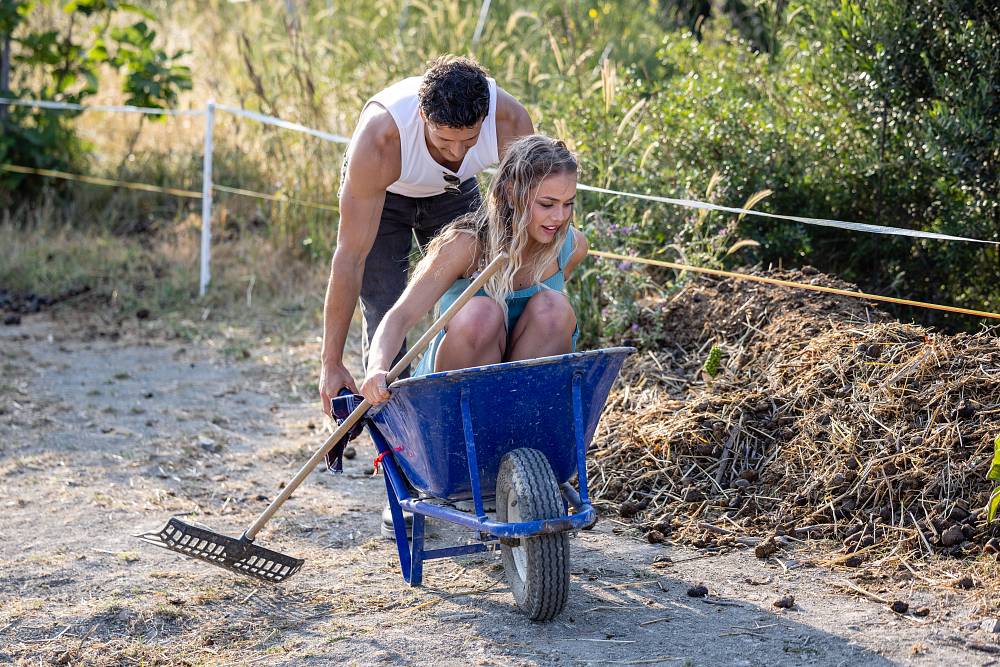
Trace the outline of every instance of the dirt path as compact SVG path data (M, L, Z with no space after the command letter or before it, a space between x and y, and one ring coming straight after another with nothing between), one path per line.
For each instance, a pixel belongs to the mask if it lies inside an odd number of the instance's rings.
M995 664L991 641L983 631L970 630L973 607L957 593L915 594L910 605L931 607L929 619L897 616L883 605L844 593L836 584L842 576L788 560L763 563L746 552L711 558L687 549L644 544L627 528L609 519L574 540L570 603L562 616L545 626L528 622L514 610L497 556L492 554L426 564L424 588L407 588L398 576L393 545L377 537L384 482L371 476L370 444L361 441L343 476L315 473L260 537L262 543L308 559L303 571L281 586L262 585L145 545L129 535L156 528L177 513L237 535L321 439L323 428L312 393L316 343L254 348L250 360L232 361L221 345L203 351L165 343L143 344L138 336L88 335L41 314L0 332L0 664L163 664L718 665ZM796 608L780 612L770 604L786 592L795 595ZM688 586L705 581L709 598L687 597ZM436 540L461 539L462 534L438 527ZM674 563L658 568L653 561L666 554Z

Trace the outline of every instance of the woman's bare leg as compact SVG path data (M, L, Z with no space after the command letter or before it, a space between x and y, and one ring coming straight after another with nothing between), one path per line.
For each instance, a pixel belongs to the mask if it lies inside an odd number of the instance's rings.
M572 337L576 327L576 316L566 295L558 291L544 289L530 298L512 333L509 352L506 358L510 361L562 354L572 352Z
M502 359L506 344L506 331L503 311L497 303L488 297L476 296L471 299L452 319L446 328L446 333L438 349L434 367L435 372L499 363Z

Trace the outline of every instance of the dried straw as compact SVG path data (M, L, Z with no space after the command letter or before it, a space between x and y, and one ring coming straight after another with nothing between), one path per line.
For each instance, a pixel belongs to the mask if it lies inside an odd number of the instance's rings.
M655 335L660 349L634 357L624 371L595 440L590 471L594 495L647 529L652 542L666 536L699 546L732 545L753 535L835 539L859 559L916 558L935 553L962 555L1000 547L981 515L993 484L985 479L1000 426L1000 342L994 330L952 336L893 320L862 301L757 285L700 279L665 301L645 303L644 330ZM713 343L727 354L723 369L714 379L702 378L701 367ZM767 274L839 287L845 284L807 270Z

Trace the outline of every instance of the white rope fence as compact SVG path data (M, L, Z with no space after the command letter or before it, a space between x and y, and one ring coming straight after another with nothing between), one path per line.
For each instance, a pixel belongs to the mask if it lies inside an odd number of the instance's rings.
M39 100L23 100L0 97L0 105L5 105L56 110L66 110L86 112L114 112L177 116L205 116L202 180L202 229L200 243L199 295L204 296L211 279L211 230L213 190L226 191L248 196L248 191L215 185L212 178L213 171L215 111L222 111L279 128L309 135L328 142L346 144L351 140L347 137L329 133L271 116L228 105L218 105L213 101L208 101L204 109L165 109L129 106L87 105ZM271 200L279 200L272 196Z
M92 106L39 100L21 100L0 97L0 106L6 105L57 110L71 110L85 112L115 112L178 116L205 116L205 121L201 200L202 206L201 260L199 286L199 295L205 295L211 276L211 226L213 189L269 199L274 197L228 187L214 185L212 179L212 163L215 116L217 110L283 129L306 134L331 143L349 144L349 137L326 132L268 115L228 105L217 105L210 100L204 109L165 109L128 106L96 105ZM776 214L749 209L724 206L696 200L614 190L579 183L578 190L608 195L626 197L695 209L715 211L842 229L858 232L948 241L958 241L1000 246L1000 241L995 241L902 228L838 220ZM483 13L488 12L489 2L483 2Z
M136 113L148 115L191 116L200 116L207 112L203 109L193 109L189 110L140 107L125 105L88 105L40 100L25 100L0 97L0 105L39 108L54 110L71 110L80 111Z
M680 199L661 196L626 192L580 184L577 189L605 194L629 197L650 201L675 205L689 208L749 215L766 218L790 221L819 226L838 228L869 233L894 235L930 239L1000 245L1000 241L992 241L903 228L845 221L776 214L753 210L725 206L688 199Z

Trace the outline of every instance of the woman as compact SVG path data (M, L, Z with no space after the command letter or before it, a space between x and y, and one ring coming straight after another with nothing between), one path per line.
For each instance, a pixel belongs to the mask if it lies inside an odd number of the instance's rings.
M563 290L565 279L588 253L584 235L570 226L576 191L577 161L564 143L541 135L530 135L510 144L493 180L482 208L453 222L432 241L406 290L381 322L373 337L366 376L360 392L374 404L389 400L385 377L408 331L439 299L442 313L470 283L471 276L504 250L511 258L455 316L431 344L413 375L568 353L576 347L576 317Z

